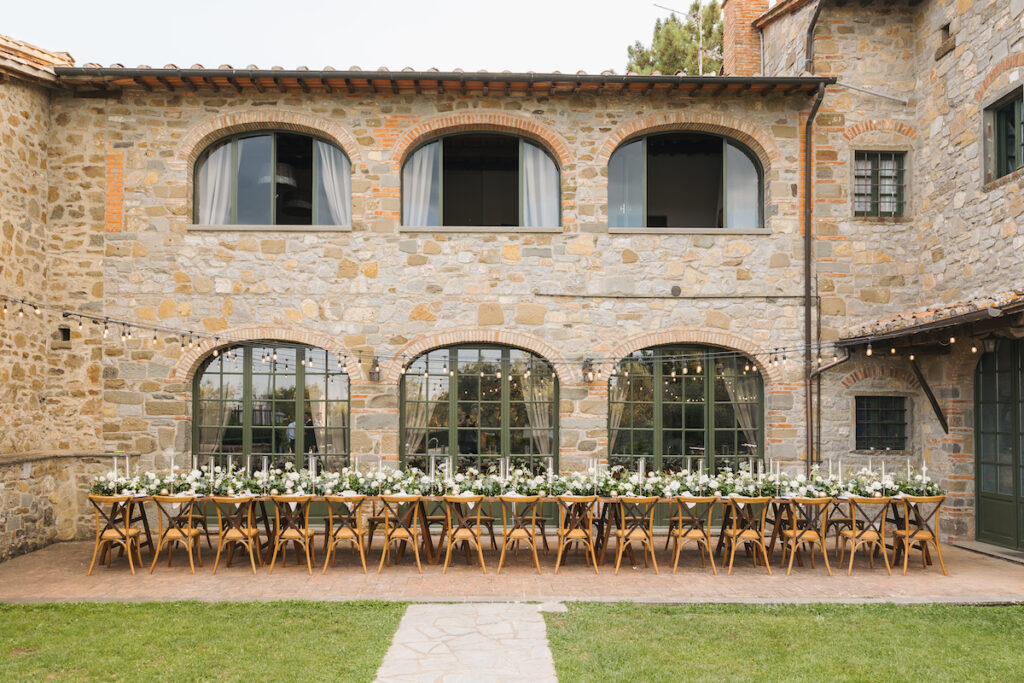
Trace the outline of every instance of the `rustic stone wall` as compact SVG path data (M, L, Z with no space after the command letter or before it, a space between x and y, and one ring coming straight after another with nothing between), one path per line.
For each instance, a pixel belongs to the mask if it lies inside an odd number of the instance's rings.
M94 522L92 510L87 498L90 484L95 476L110 469L110 465L106 457L97 455L77 455L46 453L28 453L0 456L0 561L16 555L40 548L57 541L90 538L94 532Z

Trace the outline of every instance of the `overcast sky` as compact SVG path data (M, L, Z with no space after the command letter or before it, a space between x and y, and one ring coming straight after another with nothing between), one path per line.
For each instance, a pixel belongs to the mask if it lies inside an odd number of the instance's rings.
M52 50L70 52L79 66L88 63L161 66L171 63L187 68L196 62L212 68L226 63L240 69L248 65L321 68L327 64L342 70L356 64L364 69L390 68L487 70L587 72L595 73L610 68L622 74L626 61L626 47L638 39L649 44L655 19L668 13L643 0L509 0L500 3L484 0L369 0L351 1L275 0L181 0L157 3L146 0L55 0L28 2L7 1L0 17L0 33ZM676 7L683 3L662 0L659 4Z

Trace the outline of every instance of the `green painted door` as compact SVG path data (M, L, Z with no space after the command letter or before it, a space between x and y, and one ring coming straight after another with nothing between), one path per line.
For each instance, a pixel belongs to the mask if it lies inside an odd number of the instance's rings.
M1021 454L1024 443L1024 341L1000 340L995 352L984 354L977 365L975 387L976 427L976 519L978 540L1016 549L1024 549L1024 459Z

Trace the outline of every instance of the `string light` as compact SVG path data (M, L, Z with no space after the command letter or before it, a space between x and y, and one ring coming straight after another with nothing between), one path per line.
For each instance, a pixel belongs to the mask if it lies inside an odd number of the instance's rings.
M971 353L974 354L976 354L978 350L976 344L974 343L972 343L971 349Z
M866 352L866 356L872 356L873 352L872 347L870 341L867 346Z
M950 336L949 341L950 344L955 344L956 340L955 336Z

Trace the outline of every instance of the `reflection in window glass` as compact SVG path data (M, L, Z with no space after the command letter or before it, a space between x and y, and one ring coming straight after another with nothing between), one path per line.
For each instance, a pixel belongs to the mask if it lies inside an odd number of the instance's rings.
M760 227L760 180L757 167L753 159L744 151L732 143L726 143L726 211L725 216L727 228L736 228L751 229Z
M608 178L608 218L610 227L641 227L643 223L643 184L644 144L639 140L619 147L612 155L609 161Z
M263 225L272 224L272 185L273 177L271 173L272 137L267 135L238 139L237 146L236 188L237 196L237 224L246 225Z

